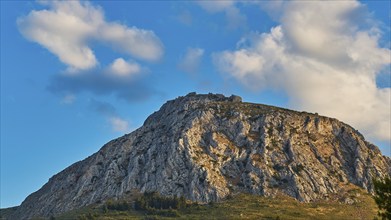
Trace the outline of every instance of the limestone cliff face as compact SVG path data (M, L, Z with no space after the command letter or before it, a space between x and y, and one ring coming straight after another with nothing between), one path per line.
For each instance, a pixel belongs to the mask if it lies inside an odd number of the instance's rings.
M129 134L109 142L96 153L82 161L75 163L50 179L41 189L27 197L13 217L18 220L37 216L48 216L102 201L111 198L121 198L134 191L157 191L164 195L183 195L189 200L201 202L217 201L232 193L245 192L268 196L283 193L305 202L328 199L339 192L342 185L351 183L373 192L372 178L391 175L391 159L383 156L377 147L365 141L360 133L348 125L334 119L303 112L299 112L263 105L242 102L240 97L232 96L228 98L221 95L197 95L193 93L168 102L158 111L149 116L142 127Z

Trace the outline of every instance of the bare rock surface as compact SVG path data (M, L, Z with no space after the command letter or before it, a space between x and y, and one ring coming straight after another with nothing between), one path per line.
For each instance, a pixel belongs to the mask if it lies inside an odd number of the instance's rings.
M143 126L131 133L111 141L105 145L96 153L85 159L74 164L52 177L41 189L27 197L15 213L11 219L26 219L36 216L46 217L109 199L120 199L135 190L141 192L156 191L168 196L184 196L189 200L205 203L212 201L218 201L233 193L245 192L267 196L283 193L304 202L327 200L340 192L341 186L351 183L365 189L369 192L373 192L372 178L391 175L391 159L383 155L376 146L366 141L360 133L348 125L335 119L304 112L300 112L259 104L246 103L238 96L227 97L216 94L199 95L192 93L168 102L147 118Z

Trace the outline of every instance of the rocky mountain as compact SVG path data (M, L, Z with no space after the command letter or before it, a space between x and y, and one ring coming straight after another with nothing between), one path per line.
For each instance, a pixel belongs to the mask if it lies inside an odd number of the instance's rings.
M168 196L183 195L186 199L203 203L220 200L233 193L242 192L270 196L282 193L304 202L330 199L339 194L344 185L353 184L363 188L369 192L373 191L372 178L391 175L391 159L382 155L376 146L366 141L358 131L346 124L335 119L304 112L299 112L260 104L244 103L239 96L228 97L212 94L202 95L190 94L165 103L160 110L149 116L141 127L133 132L111 141L105 145L96 153L85 159L74 164L52 177L41 189L27 197L14 214L11 219L23 219L39 216L46 217L91 204L102 202L108 199L121 199L135 191L142 192L156 191Z

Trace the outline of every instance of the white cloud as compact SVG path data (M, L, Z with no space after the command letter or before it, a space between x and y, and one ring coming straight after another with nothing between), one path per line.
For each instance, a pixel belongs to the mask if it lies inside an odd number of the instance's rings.
M183 71L189 73L193 73L197 71L201 61L202 57L204 53L204 49L198 48L188 48L186 53L185 55L178 65L178 68Z
M86 42L87 38L95 32L96 27L100 25L103 21L102 14L100 10L93 7L89 4L82 5L78 2L74 1L69 1L65 2L52 2L51 7L52 10L31 11L26 17L22 17L17 20L18 25L20 30L25 37L40 44L46 48L51 52L57 55L61 61L73 68L82 69L87 69L96 65L97 61L93 52L87 45Z
M377 88L376 83L376 77L380 70L391 63L391 50L377 46L381 32L370 22L371 18L361 3L352 1L340 2L284 2L281 8L282 13L280 19L281 25L272 28L270 33L256 34L247 40L250 46L242 46L234 51L225 51L214 54L214 62L221 71L238 80L246 86L256 90L270 88L282 90L290 97L290 105L295 108L316 112L343 120L357 128L371 139L391 141L391 88ZM242 40L239 45L245 45Z
M101 40L106 41L110 44L116 49L124 52L135 57L149 61L156 61L160 59L163 54L163 48L162 44L157 36L151 31L135 28L137 27L127 27L123 25L115 23L107 23L96 33L100 36Z
M95 6L87 2L71 1L46 1L42 3L50 8L49 9L37 10L33 10L26 16L18 18L17 23L20 31L26 38L40 44L58 57L60 61L69 66L70 70L76 71L89 69L96 66L98 62L89 44L93 40L105 43L120 51L140 59L151 61L159 60L163 53L163 46L159 39L152 31L140 29L135 27L128 27L118 23L105 21L104 14L101 8Z
M116 117L111 117L109 120L111 125L112 125L113 130L119 132L128 132L130 130L129 127L129 123L125 120L119 117L115 116Z
M198 0L200 1L196 1L196 3L209 13L217 13L224 12L227 20L227 27L230 29L234 29L239 28L245 26L246 22L247 19L245 15L240 13L240 11L236 5L235 4L239 1L230 0L226 0L210 1Z
M224 11L229 8L234 6L235 2L236 1L231 0L227 0L211 1L205 1L201 0L196 2L205 10L211 13L214 13Z
M122 58L118 58L110 65L109 69L110 73L111 73L118 76L130 76L130 75L139 73L141 70L141 69L140 65L134 62L128 62L126 61Z

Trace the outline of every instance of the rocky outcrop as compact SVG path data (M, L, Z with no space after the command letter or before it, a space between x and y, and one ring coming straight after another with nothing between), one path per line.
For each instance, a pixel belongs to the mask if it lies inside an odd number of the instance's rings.
M164 195L183 195L189 200L201 202L217 201L235 192L246 192L268 196L283 193L305 202L328 199L339 192L342 185L351 183L373 192L372 178L391 175L391 159L383 156L377 147L367 142L359 132L338 120L304 112L298 112L259 104L245 103L237 96L226 97L222 95L199 95L192 93L168 102L158 111L149 116L142 127L129 134L109 142L96 153L82 161L75 163L50 179L41 189L27 197L12 218L25 219L34 216L49 216L112 198L120 199L135 191L157 191Z

